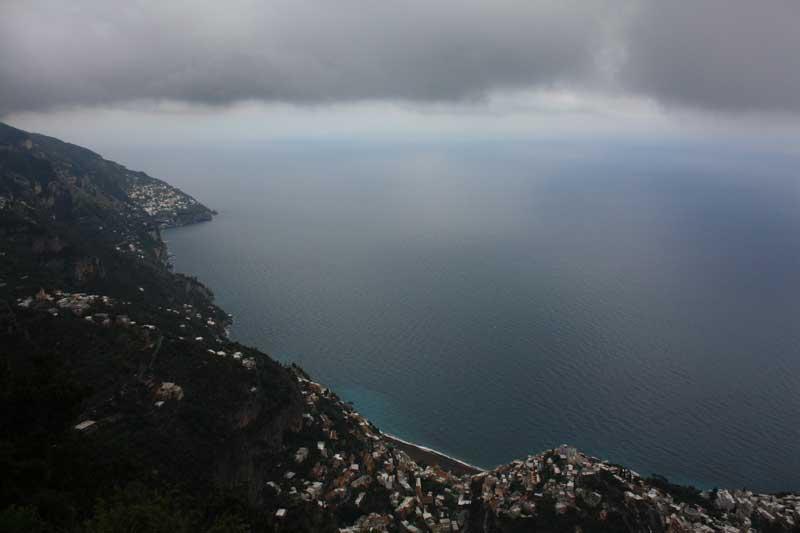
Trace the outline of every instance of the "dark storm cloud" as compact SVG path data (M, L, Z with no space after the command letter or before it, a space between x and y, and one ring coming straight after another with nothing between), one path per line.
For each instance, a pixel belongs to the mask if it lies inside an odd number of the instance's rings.
M664 102L717 110L770 111L800 111L800 0L705 0L694 2L675 0L653 0L641 5L632 19L625 36L627 57L620 74L620 81L631 89L650 95Z
M668 102L727 109L800 109L798 2L667 1L640 4L624 0L438 0L375 1L369 0L244 0L210 1L4 0L0 5L0 112L48 109L61 106L105 104L147 99L167 99L206 104L223 104L250 99L304 103L320 103L374 99L445 101L480 97L493 90L562 87L614 90L654 96ZM620 71L614 58L627 57Z
M0 100L4 109L38 109L52 105L89 104L144 98L166 98L214 104L246 99L316 102L368 99L450 100L478 96L495 87L522 87L577 79L592 69L592 51L600 45L597 18L602 3L570 1L450 0L442 2L415 0L399 2L363 0L308 0L197 2L138 1L134 2L8 0L0 10Z

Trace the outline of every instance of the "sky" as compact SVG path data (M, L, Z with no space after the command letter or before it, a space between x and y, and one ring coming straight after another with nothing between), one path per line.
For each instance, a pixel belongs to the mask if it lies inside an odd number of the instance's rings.
M388 138L392 139L548 137L641 137L769 139L793 145L800 135L800 2L793 0L684 0L225 0L130 0L122 3L103 0L3 0L0 4L0 119L18 126L87 143L235 142L268 139Z

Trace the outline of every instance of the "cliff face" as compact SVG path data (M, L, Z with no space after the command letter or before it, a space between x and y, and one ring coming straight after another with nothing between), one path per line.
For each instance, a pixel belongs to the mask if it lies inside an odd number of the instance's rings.
M220 491L235 491L253 506L263 499L265 464L284 449L287 436L301 425L302 399L293 373L259 352L228 341L224 332L231 318L214 304L212 292L194 279L170 272L159 227L209 219L213 212L176 189L141 173L134 173L87 150L0 124L0 368L4 408L0 444L14 451L3 476L1 509L10 503L35 505L43 493L55 494L71 517L67 526L74 527L91 511L91 501L76 501L76 491L98 495L136 479L154 487L179 486L198 499ZM93 483L74 475L57 475L55 468L67 458L47 450L80 447L82 460L69 467L97 472ZM35 474L18 465L34 461L42 464Z
M210 219L213 212L166 183L107 161L87 150L0 124L0 402L0 531L251 531L644 531L797 531L800 523L800 495L759 495L744 491L700 491L636 473L563 446L482 473L468 468L452 472L435 464L436 455L398 446L332 392L295 367L284 367L258 351L226 338L230 317L213 303L213 293L198 281L169 270L160 227Z

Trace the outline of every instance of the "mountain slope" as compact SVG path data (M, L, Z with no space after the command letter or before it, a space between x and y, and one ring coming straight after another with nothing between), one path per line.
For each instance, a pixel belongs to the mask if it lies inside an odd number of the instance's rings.
M656 477L648 478L563 446L484 472L451 472L424 462L437 460L434 454L415 453L413 446L399 447L326 387L312 381L300 368L282 366L262 353L226 338L230 317L213 303L212 292L194 279L170 271L161 227L207 220L214 212L168 184L104 159L88 150L0 124L0 427L0 531L473 531L747 531L798 531L800 498L725 491L700 492Z

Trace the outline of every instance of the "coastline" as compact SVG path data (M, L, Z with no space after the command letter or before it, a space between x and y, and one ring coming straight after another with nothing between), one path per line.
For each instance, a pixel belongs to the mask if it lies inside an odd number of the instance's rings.
M796 531L800 518L800 493L757 494L747 490L697 489L672 483L660 476L642 477L630 468L588 455L567 444L484 470L438 451L383 432L330 389L312 380L296 363L283 363L256 349L227 339L230 316L214 303L212 290L190 275L177 275L161 263L168 243L139 216L101 218L138 241L109 272L99 294L65 292L80 281L69 269L60 274L37 259L35 240L43 231L54 233L62 227L51 222L46 205L33 219L27 209L9 211L9 219L23 236L22 247L11 232L0 243L20 252L21 267L10 272L26 283L2 290L21 294L5 321L12 350L3 356L14 358L19 348L32 361L53 359L57 372L49 373L28 395L29 375L13 375L12 387L21 382L24 401L33 397L33 421L51 415L53 401L74 405L59 422L72 433L56 432L46 446L65 450L66 457L41 447L40 428L23 425L20 440L12 442L11 454L24 460L43 458L48 471L95 471L96 476L69 486L64 493L91 522L104 519L98 506L108 488L137 483L157 496L164 485L174 485L175 511L191 517L184 527L196 529L226 527L204 511L227 501L236 504L232 515L244 528L263 527L284 531L312 531L343 526L340 531L385 530L423 530L546 529L710 531ZM21 503L34 502L30 512L50 520L51 476L12 477L11 506L16 506L17 494L26 494ZM103 258L112 239L99 239L91 226L79 225L64 236L85 241L85 252ZM86 397L48 397L55 386L59 390L86 390ZM78 270L97 276L101 268L93 260ZM155 501L137 489L128 502ZM134 448L119 450L119 435L129 436ZM107 469L108 456L120 458L120 468ZM5 518L18 518L13 507L0 507ZM198 462L212 466L196 473L191 469ZM61 367L66 365L74 377L62 378ZM111 345L112 357L96 358ZM42 528L69 528L72 521ZM124 403L114 399L133 389ZM158 474L141 476L142 467ZM121 391L108 400L110 388ZM179 406L190 406L190 418ZM73 442L79 454L72 460Z
M393 435L381 432L382 437L407 454L414 460L428 465L437 466L456 475L476 475L485 472L485 470L433 449L410 442Z
M432 466L437 466L456 475L476 475L486 472L486 470L431 448L408 441L394 435L380 431L381 437L404 452L415 461ZM170 231L206 222L213 222L213 216L209 219L171 225L162 228L165 234ZM168 250L168 258L173 256ZM215 211L210 210L215 215L219 214ZM168 240L164 238L164 242L168 245ZM322 388L325 385L319 384Z

